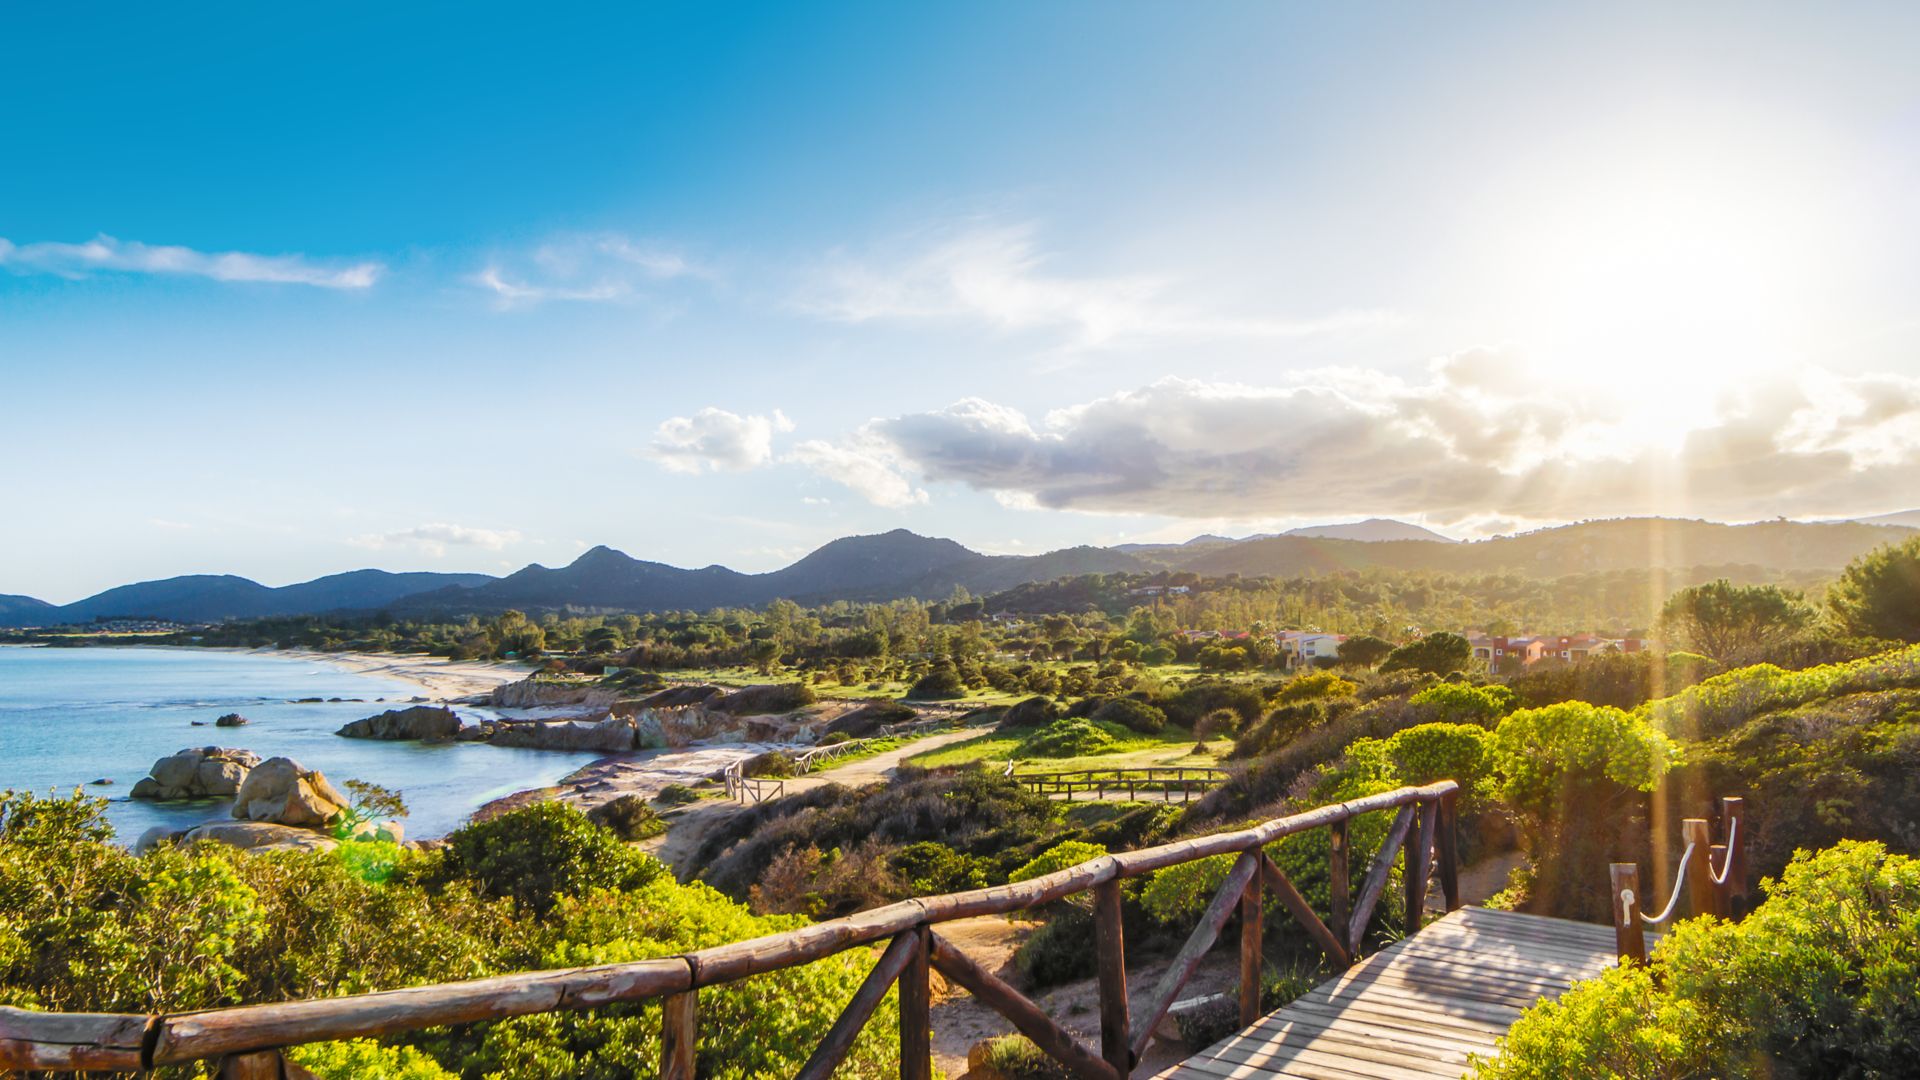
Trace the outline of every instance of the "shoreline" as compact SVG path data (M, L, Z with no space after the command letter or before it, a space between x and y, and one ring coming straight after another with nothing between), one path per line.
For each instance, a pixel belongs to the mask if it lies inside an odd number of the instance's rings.
M282 649L266 646L152 645L143 647L281 657L319 662L350 673L388 678L413 685L434 703L441 704L490 692L494 687L527 678L535 669L522 663L502 661L458 661L422 654L399 654L319 651L306 648Z

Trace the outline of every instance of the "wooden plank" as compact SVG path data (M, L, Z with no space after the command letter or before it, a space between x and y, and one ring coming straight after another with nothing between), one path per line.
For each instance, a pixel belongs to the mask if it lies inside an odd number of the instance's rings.
M915 943L909 962L900 976L899 1015L901 1080L932 1080L931 1043L931 1001L930 964L933 934L923 925L912 930Z
M37 1070L64 1071L68 1070L137 1071L143 1069L142 1049L146 1033L154 1019L144 1015L81 1013L50 1013L0 1006L0 1072Z
M1279 1031L1234 1039L1207 1052L1206 1060L1233 1065L1267 1065L1279 1060L1319 1064L1392 1080L1431 1080L1440 1077L1456 1080L1466 1071L1466 1054L1448 1052L1452 1060L1437 1060L1413 1048L1397 1052L1372 1043L1331 1041L1316 1033Z
M1234 1046L1258 1046L1292 1043L1382 1063L1429 1071L1428 1065L1466 1064L1468 1056L1479 1048L1407 1032L1361 1025L1353 1026L1337 1024L1315 1016L1290 1012L1269 1017L1268 1021L1246 1030L1239 1037L1208 1050L1209 1056L1226 1057L1225 1051Z
M278 1050L265 1050L227 1056L221 1059L216 1074L219 1080L283 1080L283 1054Z
M1061 1028L1030 1000L934 933L930 936L932 964L944 975L966 989L978 1000L1001 1014L1051 1058L1083 1080L1115 1080L1115 1070L1079 1043L1072 1035Z

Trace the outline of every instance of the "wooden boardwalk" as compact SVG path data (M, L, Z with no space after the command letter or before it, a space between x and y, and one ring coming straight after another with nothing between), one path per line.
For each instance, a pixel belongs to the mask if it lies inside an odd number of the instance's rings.
M1422 1080L1465 1075L1471 1054L1491 1056L1497 1042L1524 1009L1540 999L1557 997L1577 981L1594 977L1616 963L1616 943L1610 927L1479 908L1463 908L1431 923L1416 934L1356 963L1352 968L1243 1031L1158 1074L1170 1080L1214 1080L1276 1076L1320 1080Z

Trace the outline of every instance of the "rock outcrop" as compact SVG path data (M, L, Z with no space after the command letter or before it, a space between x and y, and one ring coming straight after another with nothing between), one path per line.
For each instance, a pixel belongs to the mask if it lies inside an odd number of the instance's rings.
M329 850L337 847L337 840L313 830L260 821L238 821L234 822L211 822L188 830L178 838L184 842L207 840L225 843L235 847L255 851L290 850Z
M587 684L568 684L529 678L494 687L488 696L488 704L500 708L537 708L541 707L583 705L593 709L606 709L619 697L619 690Z
M274 757L254 767L240 786L232 812L235 819L310 828L322 827L349 805L347 799L331 785L320 771L307 769L289 757Z
M634 702L620 702L613 708L617 715L623 707L636 710L703 704L725 692L719 687L705 684L671 687Z
M629 718L609 716L598 720L569 719L542 721L499 721L492 725L492 734L488 740L494 746L612 752L634 750L638 745L635 722Z
M156 761L150 770L150 775L136 782L129 794L132 798L158 800L234 797L260 761L258 756L247 750L212 746L185 749Z
M229 713L216 718L214 726L225 728L238 727L247 725L251 722L245 717L237 713Z
M343 737L385 740L450 740L460 733L461 721L450 708L429 706L413 706L408 708L392 710L348 723L337 730L336 734Z
M835 718L825 728L826 733L841 732L853 738L863 738L877 734L885 725L909 722L917 718L918 714L913 708L888 700L875 700L866 703Z

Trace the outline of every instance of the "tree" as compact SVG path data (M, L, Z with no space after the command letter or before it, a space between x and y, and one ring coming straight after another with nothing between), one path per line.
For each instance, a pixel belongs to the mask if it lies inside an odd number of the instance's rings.
M1920 536L1900 544L1884 546L1854 560L1828 592L1827 603L1837 622L1850 634L1920 643Z
M1724 578L1678 591L1669 598L1660 613L1660 629L1667 642L1727 663L1749 657L1798 633L1813 621L1816 613L1800 594L1771 585L1736 586Z
M745 652L746 658L754 664L761 675L769 675L782 654L783 650L780 641L769 638L752 640L748 645Z
M1343 663L1369 668L1379 663L1390 655L1396 647L1393 643L1377 636L1359 635L1347 639L1339 645L1337 652L1339 660Z
M1383 673L1405 670L1418 671L1441 675L1467 669L1473 656L1470 643L1460 635L1448 632L1438 632L1418 639L1393 649L1381 667Z

